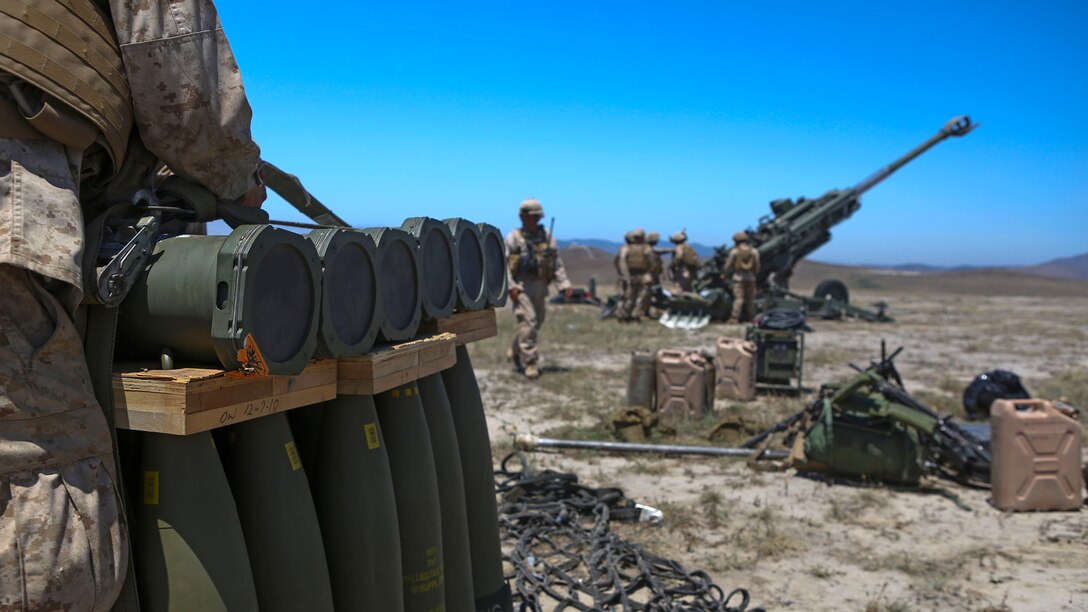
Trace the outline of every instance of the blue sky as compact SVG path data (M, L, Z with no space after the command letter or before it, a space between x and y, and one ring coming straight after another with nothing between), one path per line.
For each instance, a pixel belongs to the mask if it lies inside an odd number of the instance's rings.
M718 245L768 212L768 201L850 186L936 132L952 115L967 114L983 125L963 139L947 140L868 193L859 212L833 230L833 238L813 258L841 263L1029 264L1088 250L1088 2L659 2L319 3L311 10L279 0L256 4L220 1L221 18L240 63L254 113L254 132L266 159L300 176L314 195L356 226L397 225L407 216L466 217L511 229L521 198L540 198L560 237L617 239L635 225L669 234L685 226L692 241ZM288 205L274 199L266 206L275 219L301 219Z

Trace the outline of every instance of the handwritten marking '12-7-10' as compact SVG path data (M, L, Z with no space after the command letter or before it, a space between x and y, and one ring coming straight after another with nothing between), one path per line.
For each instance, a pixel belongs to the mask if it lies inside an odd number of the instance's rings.
M280 402L279 398L269 398L258 401L249 403L241 407L236 406L228 410L224 410L221 414L218 420L220 424L231 422L241 415L242 420L274 413L278 410Z

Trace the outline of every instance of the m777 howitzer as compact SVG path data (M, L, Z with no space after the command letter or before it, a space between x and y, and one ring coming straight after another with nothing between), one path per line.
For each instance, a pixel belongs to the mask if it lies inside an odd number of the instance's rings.
M907 153L850 188L829 191L818 198L778 199L770 203L772 214L761 218L756 228L744 230L759 253L761 266L756 279L758 309L763 310L774 308L802 309L809 315L827 318L858 317L872 321L892 321L884 312L885 305L878 304L878 310L872 311L850 305L847 286L839 280L825 280L818 284L811 298L789 291L790 279L798 262L831 240L830 228L847 219L860 208L862 195L896 171L946 138L964 136L978 126L965 115L950 120L934 135ZM726 320L731 313L733 298L728 278L722 276L729 249L724 245L716 248L714 256L704 263L691 293L671 294L659 286L654 289L655 303L667 310L660 322L671 327L700 327L711 320Z

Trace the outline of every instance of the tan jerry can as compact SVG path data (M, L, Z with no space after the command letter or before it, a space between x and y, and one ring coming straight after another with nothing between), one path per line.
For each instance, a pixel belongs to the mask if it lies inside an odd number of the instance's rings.
M672 425L684 421L701 419L704 414L712 410L714 393L714 367L712 361L698 352L666 349L656 352L656 409L665 424Z
M1001 400L994 401L991 408L992 446L992 464L991 473L993 505L999 509L1017 511L1046 510L1076 510L1082 503L1083 477L1081 471L1082 425L1056 408L1051 402L1043 400Z
M717 375L716 385L717 393L726 398L745 401L754 400L756 393L756 346L754 342L740 339L723 337L718 339L715 363Z

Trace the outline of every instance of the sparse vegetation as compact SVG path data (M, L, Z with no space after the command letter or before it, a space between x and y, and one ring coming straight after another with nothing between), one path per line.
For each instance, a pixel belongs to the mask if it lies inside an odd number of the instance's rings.
M785 472L758 473L745 467L744 460L681 456L615 455L591 451L534 454L537 467L573 472L589 486L619 486L629 498L663 510L663 524L614 523L611 529L657 554L680 561L688 570L705 569L724 588L749 587L754 604L771 609L863 609L881 611L944 609L1005 610L1038 607L1088 609L1088 593L1062 586L1088 577L1088 543L1082 513L1002 514L987 504L989 492L965 489L941 480L929 484L949 489L973 510L968 514L943 497L877 487L832 486ZM887 297L897 324L875 325L858 321L809 321L815 330L806 340L806 387L843 380L851 374L848 362L864 365L879 352L882 337L890 350L905 346L896 363L912 396L942 413L960 414L963 388L978 374L998 367L1019 373L1034 397L1066 397L1074 404L1088 409L1088 348L1075 333L1083 328L1088 298L985 298L902 294ZM743 325L715 325L696 331L669 330L652 323L624 326L597 319L595 309L583 306L550 308L541 339L545 375L533 384L518 376L504 354L514 328L508 310L499 314L500 338L469 345L485 397L496 460L509 451L512 432L578 439L614 440L609 417L624 404L630 351L638 347L712 349L719 336L743 336ZM713 415L679 424L674 434L652 431L649 443L737 446L735 440L707 440L706 435L720 419L741 417L746 426L759 431L800 410L815 394L798 397L760 395L750 403L718 398ZM1033 568L1060 566L1069 579L1049 584L1035 581ZM851 300L868 304L886 296L856 291Z

